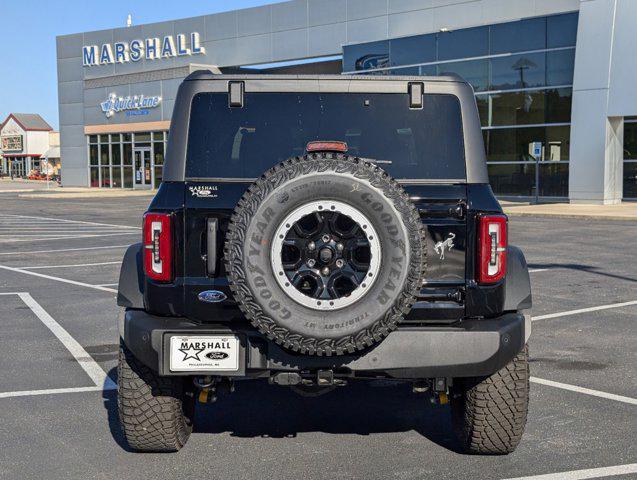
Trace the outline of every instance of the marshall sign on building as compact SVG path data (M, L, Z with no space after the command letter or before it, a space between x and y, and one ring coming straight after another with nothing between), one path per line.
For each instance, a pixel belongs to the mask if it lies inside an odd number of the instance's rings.
M455 72L472 83L481 116L491 185L498 196L569 199L574 202L615 203L624 198L637 199L637 66L634 60L634 26L637 22L637 0L544 0L514 1L490 0L297 0L281 2L271 0L265 6L160 22L57 37L58 91L63 164L62 185L84 186L156 188L161 180L166 140L178 86L190 72L203 69L227 73L254 72L294 74L436 75Z
M205 48L201 46L200 36L198 32L192 32L187 41L187 35L183 34L165 36L161 39L157 37L149 38L142 40L137 39L127 42L104 43L100 46L96 45L83 46L83 66L105 65L117 63L137 62L144 59L154 60L189 55L205 54Z

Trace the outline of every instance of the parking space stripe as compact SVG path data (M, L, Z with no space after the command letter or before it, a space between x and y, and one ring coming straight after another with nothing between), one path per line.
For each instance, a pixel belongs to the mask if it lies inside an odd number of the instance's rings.
M533 321L549 319L575 315L582 313L592 312L629 306L637 305L637 301L629 301L627 302L617 303L585 308L543 315L531 317Z
M94 289L112 293L117 293L117 290L111 288L94 285L63 278L59 277L52 276L30 271L17 268L0 265L0 269L2 269L15 272L39 277L60 282Z
M25 219L44 220L48 221L70 223L92 225L106 226L110 227L121 228L129 228L141 230L141 227L135 226L128 226L124 225L110 224L95 222L75 220L64 219L60 218L46 217L29 216L25 215L4 214L0 215L0 219L6 218L9 219Z
M625 475L637 472L637 463L621 465L616 466L570 471L548 474L511 478L506 480L582 480L607 477L622 475Z
M48 237L44 238L8 239L0 239L0 243L32 242L37 241L49 241L59 239L67 239L90 238L98 238L115 236L130 235L139 235L139 232L124 232L120 233L98 234L83 235L63 236Z
M112 249L129 248L130 244L128 245L100 246L90 247L71 248L65 249L40 250L36 251L16 252L0 252L0 256L11 255L37 254L46 253L70 252L79 251L97 250L108 249Z
M18 268L26 270L57 268L82 267L95 266L114 265L123 263L120 261L114 261L112 262L89 263L81 264L76 264L56 265L34 266L28 266L16 267Z
M103 386L77 387L67 388L34 390L26 391L4 392L0 392L0 399L6 398L32 396L74 393L85 392L108 391L118 389L115 383L111 381L110 384Z
M544 272L550 270L550 269L545 268L543 269L531 269L530 268L529 273L535 273Z
M563 383L535 377L530 377L530 382L534 383L579 393L585 394L602 398L634 405L637 405L637 399L633 398L600 391Z
M98 387L106 386L111 387L115 384L106 374L100 366L72 336L44 310L44 309L28 292L22 292L18 294L21 299L66 348L70 352L94 383Z

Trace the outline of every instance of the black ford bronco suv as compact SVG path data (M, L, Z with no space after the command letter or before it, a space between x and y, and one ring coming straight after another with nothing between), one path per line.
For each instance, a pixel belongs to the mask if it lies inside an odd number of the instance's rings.
M472 87L457 77L389 77L218 75L201 70L184 79L174 107L162 183L143 220L143 241L127 249L120 274L118 304L125 309L120 319L121 347L118 374L118 401L121 426L131 448L140 451L179 451L192 432L195 403L213 401L218 393L231 393L236 382L261 379L307 394L318 394L354 382L377 379L411 382L415 393L427 393L436 404L449 403L460 445L469 453L504 454L515 450L525 427L529 393L527 342L530 334L531 287L522 251L507 244L507 220L489 185L479 118Z

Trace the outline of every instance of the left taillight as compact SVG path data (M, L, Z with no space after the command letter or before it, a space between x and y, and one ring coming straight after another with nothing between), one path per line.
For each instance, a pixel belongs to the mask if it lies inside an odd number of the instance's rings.
M504 215L483 215L478 218L478 228L479 232L478 241L478 258L477 281L481 284L493 284L502 280L506 276L507 253L507 217Z
M156 213L145 213L143 220L143 230L144 270L146 275L151 279L161 282L168 282L172 281L173 268L172 268L173 258L172 218L170 214Z

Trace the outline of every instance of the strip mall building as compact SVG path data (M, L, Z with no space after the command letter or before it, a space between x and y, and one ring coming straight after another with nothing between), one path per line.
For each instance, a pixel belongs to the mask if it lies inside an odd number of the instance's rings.
M226 72L265 70L272 73L312 73L436 75L453 71L472 83L480 111L491 182L496 194L507 197L569 198L571 202L614 203L637 196L637 62L633 62L637 0L298 0L259 7L151 24L61 36L57 38L58 81L63 185L70 186L153 188L161 182L165 148L177 87L190 72L203 68Z

